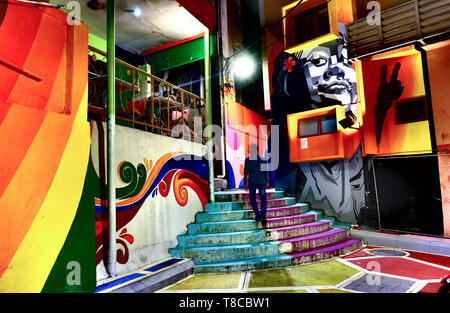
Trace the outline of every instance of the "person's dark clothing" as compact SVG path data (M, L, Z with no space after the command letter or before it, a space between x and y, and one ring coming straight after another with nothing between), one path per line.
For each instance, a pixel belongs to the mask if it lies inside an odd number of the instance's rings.
M266 182L265 179L265 175L261 170L261 166L264 162L259 156L254 160L247 158L245 159L244 170L244 175L249 175L248 181L249 185L252 184L264 184L264 186Z
M251 205L256 217L256 219L259 219L264 225L266 222L266 207L267 203L266 190L266 185L264 184L250 184L249 182L249 193ZM260 210L258 210L258 205L256 201L256 190L260 191L259 192L259 197L261 205L260 206Z
M246 158L244 166L244 175L248 175L248 184L250 201L257 220L258 219L261 220L264 226L266 223L266 207L267 203L265 174L262 172L261 167L263 161L258 155L255 160L249 159L251 158ZM260 211L258 207L256 200L256 190L260 191L259 192L259 196L261 204Z

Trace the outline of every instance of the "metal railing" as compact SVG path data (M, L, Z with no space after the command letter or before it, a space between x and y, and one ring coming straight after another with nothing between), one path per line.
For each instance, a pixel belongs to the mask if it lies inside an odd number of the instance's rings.
M205 108L206 100L192 93L136 67L116 58L116 124L131 127L158 134L175 137L182 137L188 139L204 140L202 132L205 125ZM98 58L106 58L106 53L89 46L89 113L88 118L105 121L107 103L106 98L107 78L106 63Z

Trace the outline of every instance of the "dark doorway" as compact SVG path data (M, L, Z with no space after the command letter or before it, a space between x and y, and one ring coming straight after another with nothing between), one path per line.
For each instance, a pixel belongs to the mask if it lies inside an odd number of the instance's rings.
M438 163L437 156L423 155L425 156L413 156L382 158L377 158L373 160L375 174L381 225L381 229L392 230L432 235L443 236L443 220Z

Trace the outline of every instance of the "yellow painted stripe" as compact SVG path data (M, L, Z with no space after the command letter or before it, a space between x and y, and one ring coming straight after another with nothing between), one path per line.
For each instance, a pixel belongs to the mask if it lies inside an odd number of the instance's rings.
M83 99L76 116L67 145L48 193L42 205L25 237L0 281L0 292L29 292L33 293L41 291L64 243L74 219L82 192L89 159L90 143L90 127L86 119L87 113L87 88L85 88Z

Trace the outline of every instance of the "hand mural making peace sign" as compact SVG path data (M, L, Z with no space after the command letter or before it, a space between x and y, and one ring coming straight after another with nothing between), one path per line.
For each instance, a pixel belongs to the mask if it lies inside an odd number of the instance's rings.
M381 138L381 134L383 127L384 122L387 112L391 107L394 100L398 100L402 94L404 89L401 83L398 79L398 75L401 65L398 61L394 66L389 82L387 80L387 65L382 65L380 71L380 81L377 93L377 103L374 112L375 129L376 133L377 146L378 146Z

